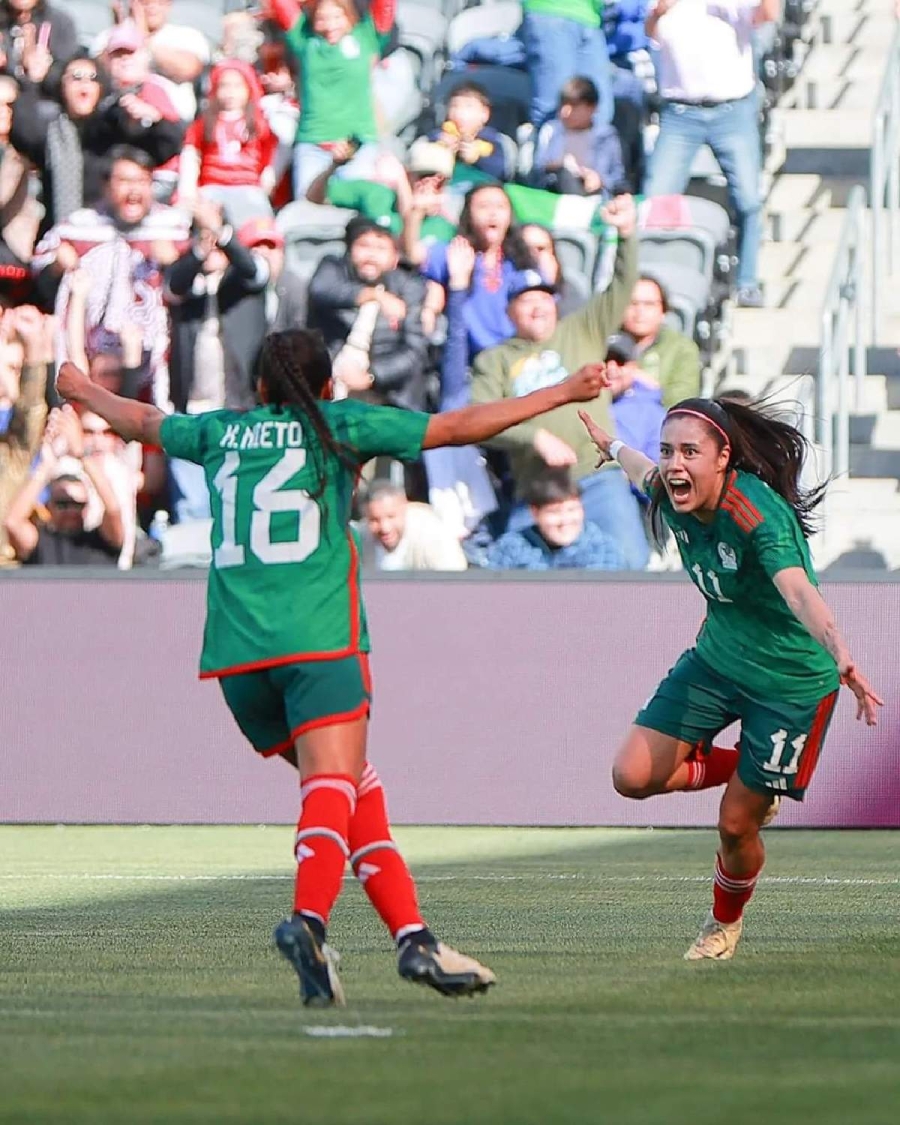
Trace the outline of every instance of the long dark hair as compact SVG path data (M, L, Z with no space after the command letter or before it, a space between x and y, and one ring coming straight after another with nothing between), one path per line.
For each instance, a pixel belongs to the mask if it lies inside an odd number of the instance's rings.
M520 270L535 268L535 263L532 254L522 238L520 226L516 225L510 202L510 225L501 247L503 256L511 262L515 269ZM458 225L458 234L467 239L478 252L484 251L472 223L471 210L472 201L481 192L488 190L497 190L503 192L502 185L493 183L484 183L474 187L466 194Z
M771 407L758 401L742 402L723 396L711 399L693 398L684 400L671 407L666 417L683 413L702 418L719 451L730 445L728 469L742 470L758 477L785 499L792 509L804 536L808 538L815 530L814 510L824 498L828 481L807 489L800 485L800 478L805 458L810 451L809 442L797 428L775 415ZM664 540L664 527L661 509L664 487L660 481L650 502L650 516L653 532L659 543Z
M322 498L328 479L328 460L334 457L351 472L357 472L359 461L353 450L336 439L331 432L319 404L322 392L332 375L331 359L321 333L303 328L270 333L264 340L258 362L258 380L264 385L266 402L276 407L297 407L304 413L318 440L310 445L309 451L317 477L316 489L309 494L315 499Z

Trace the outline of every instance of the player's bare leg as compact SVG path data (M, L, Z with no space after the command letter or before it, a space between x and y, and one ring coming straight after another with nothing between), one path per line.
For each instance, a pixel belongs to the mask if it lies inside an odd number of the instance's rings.
M405 980L426 985L447 996L473 995L487 990L495 981L494 973L474 959L457 951L437 940L421 916L415 884L409 869L392 836L382 784L373 766L366 763L357 790L357 804L349 826L350 859L354 871L367 896L389 930L398 947L398 971ZM298 765L294 750L281 754L291 765Z
M717 855L714 882L714 902L697 938L685 954L687 960L728 960L733 956L742 932L743 910L752 895L765 859L765 849L760 832L773 802L773 796L750 790L735 774L729 783L720 805L719 824L720 847Z
M330 912L340 892L349 848L350 823L356 809L357 788L365 760L367 717L314 729L296 739L295 748L300 771L302 808L296 834L297 871L293 917L279 924L273 936L277 947L298 973L302 998L305 1005L321 1007L345 1003L337 972L338 956L326 942L326 929Z
M706 753L696 745L652 729L634 724L616 756L613 767L613 783L617 793L633 799L642 799L663 793L703 789L725 784L733 776L740 752L735 748L714 746Z

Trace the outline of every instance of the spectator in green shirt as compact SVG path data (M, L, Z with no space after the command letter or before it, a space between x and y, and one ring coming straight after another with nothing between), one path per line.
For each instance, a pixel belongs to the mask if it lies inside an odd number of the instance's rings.
M340 168L338 176L353 179L371 179L378 153L378 137L371 73L388 44L393 18L394 0L373 0L369 13L361 18L353 0L309 0L301 10L296 0L265 0L265 11L285 32L286 45L298 64L301 111L294 155L294 198L303 199L310 184L331 165L331 152L337 144L350 143L355 155Z
M642 275L636 283L622 321L622 329L634 339L636 346L636 359L640 368L660 385L662 396L662 404L667 408L686 398L695 397L700 394L701 363L699 349L691 339L665 324L665 317L668 310L668 297L662 284L652 276Z

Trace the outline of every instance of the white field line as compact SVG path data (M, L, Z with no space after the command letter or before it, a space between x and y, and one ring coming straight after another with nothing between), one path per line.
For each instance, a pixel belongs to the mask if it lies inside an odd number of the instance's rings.
M264 882L293 880L293 873L278 874L266 873L181 874L145 872L127 873L39 873L30 874L20 873L0 873L0 882L187 882ZM433 875L425 874L415 875L416 883L461 882L530 882L553 881L590 882L617 884L709 883L713 875L614 875L574 873L564 874L538 872L529 874L487 873L468 873ZM777 885L810 886L900 886L900 877L873 878L816 876L762 876L760 883ZM344 881L353 881L354 876L347 874Z
M724 1025L788 1027L819 1030L826 1026L848 1031L856 1029L900 1027L900 1015L891 1015L797 1014L778 1012L754 1014L698 1011L694 1013L624 1012L612 1011L599 1007L592 1015L605 1026L705 1026L712 1019L717 1027ZM256 1025L287 1023L302 1033L329 1039L329 1030L339 1025L304 1024L301 1012L252 1009L212 1009L172 1007L151 1009L138 1005L116 1009L97 1001L94 1012L101 1020L120 1019L127 1022L135 1036L144 1034L150 1020L251 1021ZM572 1019L586 1013L576 1011L546 1012L539 1015L493 1009L486 1002L460 1022L522 1024L546 1025L551 1022L569 1024ZM18 1017L24 1019L84 1019L86 1008L32 1008L0 1007L0 1018ZM416 1010L416 1023L438 1021L446 1025L448 1021L445 1006L438 1011ZM365 1025L356 1025L367 1031L388 1032L403 1035L403 1028L380 1029ZM134 1030L135 1019L140 1020L140 1027ZM695 968L686 968L684 972L696 972ZM342 1025L346 1029L355 1025Z

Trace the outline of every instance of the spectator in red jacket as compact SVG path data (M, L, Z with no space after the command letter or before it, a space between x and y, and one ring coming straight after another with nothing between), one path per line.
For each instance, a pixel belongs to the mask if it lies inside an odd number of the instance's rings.
M210 75L210 90L207 109L188 129L182 154L179 187L179 201L182 206L192 206L199 189L223 205L230 221L236 227L262 213L272 214L269 196L275 184L273 165L278 140L270 129L261 105L263 92L258 76L250 64L237 60L225 60L214 67Z

